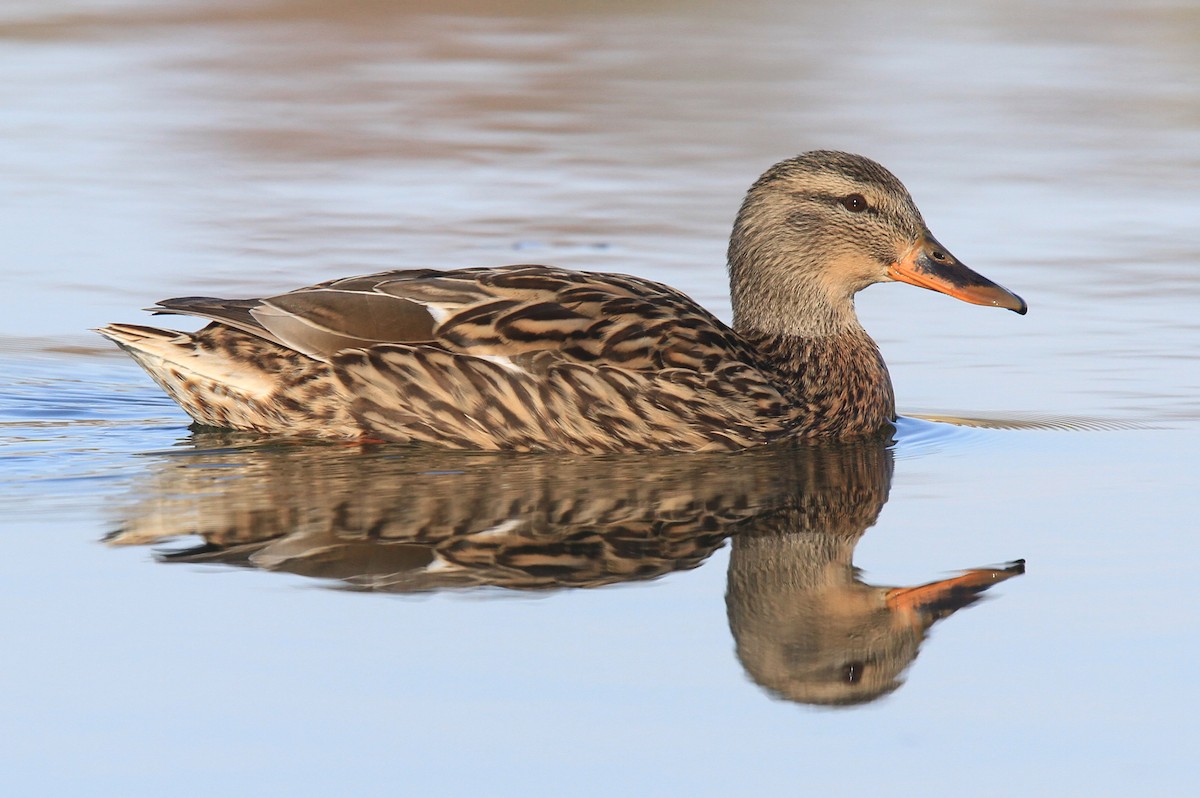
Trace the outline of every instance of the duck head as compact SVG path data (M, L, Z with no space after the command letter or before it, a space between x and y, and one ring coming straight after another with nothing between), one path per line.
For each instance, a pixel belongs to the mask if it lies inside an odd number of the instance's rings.
M866 157L834 151L812 151L779 163L762 175L750 188L736 219L728 253L735 328L775 334L807 336L835 335L858 327L852 299L859 290L878 282L900 281L941 292L970 303L1005 308L1024 315L1028 306L1021 298L965 266L934 238L904 185L886 169Z

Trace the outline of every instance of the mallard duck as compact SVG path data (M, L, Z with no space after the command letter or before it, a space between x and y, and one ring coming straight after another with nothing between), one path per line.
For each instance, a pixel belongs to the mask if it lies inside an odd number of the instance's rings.
M902 281L971 302L1026 313L1024 300L964 266L933 238L903 183L882 166L860 155L816 150L774 165L751 186L736 218L728 251L733 314L732 329L681 292L657 282L621 274L585 273L538 265L453 270L404 270L333 280L267 298L233 300L194 296L164 300L153 311L210 318L210 325L193 334L113 323L97 331L125 349L201 425L296 436L423 443L465 449L595 452L634 450L736 450L776 441L861 437L889 430L896 413L891 382L880 352L857 320L852 297L874 282Z

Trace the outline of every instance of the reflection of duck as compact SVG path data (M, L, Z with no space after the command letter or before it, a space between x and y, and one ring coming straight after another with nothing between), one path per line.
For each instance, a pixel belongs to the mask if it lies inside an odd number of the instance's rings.
M363 589L407 592L483 585L522 589L593 586L649 578L698 565L740 527L762 513L790 489L784 473L772 473L770 463L787 453L765 449L752 452L688 455L651 454L583 458L551 454L436 452L376 447L363 452L318 444L236 448L245 436L201 432L195 440L205 447L181 459L167 457L149 485L139 488L139 501L113 542L142 543L193 533L205 538L202 546L166 555L171 560L226 562L340 580Z
M754 680L780 697L804 703L835 705L869 702L898 688L902 671L915 659L920 645L933 623L976 601L982 591L1025 570L1022 560L1000 568L973 569L951 578L912 588L881 588L862 583L852 563L853 551L864 531L874 523L887 497L891 473L891 453L866 446L829 448L809 462L801 483L807 487L781 510L759 518L752 529L733 538L728 577L727 610L740 661Z
M852 296L872 283L900 280L976 303L1026 312L1023 300L966 268L934 240L906 189L891 173L867 158L835 152L811 152L773 166L751 187L735 223L728 254L735 327L730 329L686 296L661 284L623 275L579 273L535 265L452 271L397 271L333 281L264 299L179 298L160 302L158 311L210 318L215 322L194 335L118 323L99 331L128 351L191 416L203 425L294 435L435 443L450 448L593 452L627 450L736 450L780 439L854 437L880 432L895 416L891 383L878 349L856 319Z
M301 445L245 446L246 436L204 432L196 436L197 450L160 458L112 543L136 544L195 534L203 543L162 555L169 561L222 563L338 580L354 589L409 592L488 586L529 590L594 586L649 579L698 566L731 536L733 540L727 600L729 619L743 664L756 681L781 695L807 702L866 700L896 687L895 676L915 657L920 640L934 619L970 602L954 599L952 582L890 594L855 581L850 563L854 546L886 501L891 477L892 453L879 441L811 447L766 447L734 454L624 455L618 458L500 453L465 453ZM957 584L966 600L991 582L968 575Z

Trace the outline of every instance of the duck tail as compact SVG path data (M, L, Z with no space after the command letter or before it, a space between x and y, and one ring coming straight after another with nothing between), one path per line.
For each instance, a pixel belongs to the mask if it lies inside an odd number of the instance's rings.
M114 323L94 330L126 351L197 423L208 426L287 434L335 434L348 419L334 409L340 402L327 395L334 384L326 364L304 357L274 343L216 323L194 334L138 325ZM319 430L304 429L307 420L316 417L324 427Z

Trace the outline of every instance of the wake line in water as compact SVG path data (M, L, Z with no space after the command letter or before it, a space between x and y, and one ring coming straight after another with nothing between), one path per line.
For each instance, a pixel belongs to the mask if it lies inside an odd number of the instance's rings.
M908 413L906 417L927 421L950 424L962 427L1007 430L1100 431L1139 430L1159 429L1164 427L1149 423L1098 418L1040 414L1034 413L1011 413L982 416L936 413Z

